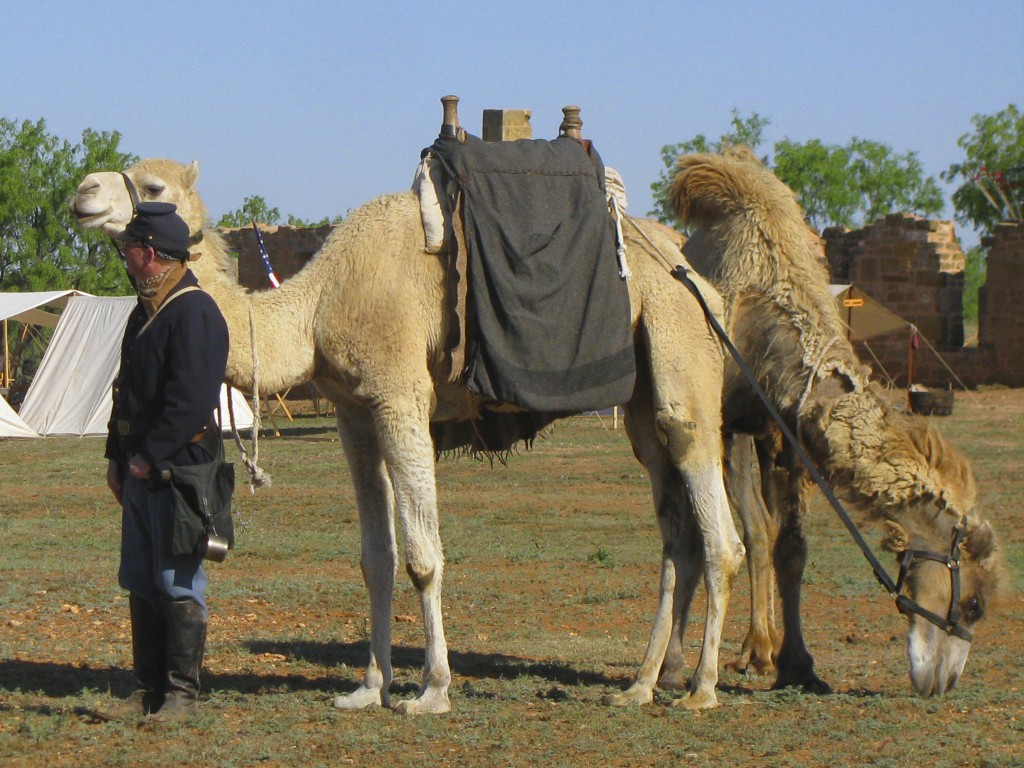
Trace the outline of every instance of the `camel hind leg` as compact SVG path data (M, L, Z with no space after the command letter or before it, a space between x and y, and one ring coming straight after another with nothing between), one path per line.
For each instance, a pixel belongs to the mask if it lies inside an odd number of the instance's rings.
M743 548L732 521L723 480L720 397L721 389L721 360L716 346L696 338L684 351L678 344L695 334L670 334L671 322L660 327L668 336L647 335L652 352L649 361L640 356L637 388L627 411L627 427L637 456L649 470L663 541L662 577L656 618L645 657L633 686L623 694L608 701L613 704L650 701L657 672L661 670L663 683L677 686L682 666L682 635L698 578L703 572L708 597L701 657L685 698L676 703L694 709L717 706L718 655L731 584L743 558ZM689 327L704 328L703 323Z
M774 480L772 457L758 445L759 472L755 472L754 457L751 450L754 442L748 435L730 434L725 437L726 485L731 505L741 520L749 574L751 614L748 632L742 644L739 659L727 664L727 668L740 673L767 674L775 670L775 657L781 641L774 619L775 574L772 559L772 551L777 531L777 523L769 507L769 499L774 498L769 486Z
M782 606L784 631L782 644L777 659L777 677L774 688L798 686L811 693L828 693L832 688L814 672L814 661L804 642L801 624L801 582L807 558L807 543L802 528L802 522L807 506L805 475L790 462L789 479L783 506L783 517L774 551L774 560Z
M646 469L650 479L655 510L662 539L662 557L658 604L644 659L639 667L634 683L624 692L607 695L605 703L614 706L652 703L654 687L685 689L687 685L682 655L681 635L686 625L691 602L702 573L703 549L696 523L678 472L672 465L667 451L657 438L654 417L648 398L635 397L626 410L625 426L636 456ZM664 665L670 657L672 666L671 681L665 679Z

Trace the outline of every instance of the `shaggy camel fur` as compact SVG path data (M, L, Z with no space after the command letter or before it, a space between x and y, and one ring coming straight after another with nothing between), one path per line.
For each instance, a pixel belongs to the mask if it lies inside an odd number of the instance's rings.
M474 419L486 405L464 388L432 374L445 357L444 273L438 257L425 253L418 201L412 193L382 196L348 215L305 269L275 290L247 294L229 274L221 237L208 229L193 250L192 270L223 311L232 337L226 376L231 384L250 392L254 386L254 358L258 349L260 394L267 394L311 380L336 407L339 432L352 475L360 521L361 562L371 607L371 654L359 688L334 700L339 709L390 705L392 596L397 562L394 516L396 512L404 533L406 570L420 595L425 633L425 664L418 696L394 706L406 714L449 711L450 672L441 615L441 585L444 562L439 535L431 422ZM731 584L743 558L743 548L731 519L723 481L721 431L722 352L697 304L634 231L627 244L632 277L629 288L638 370L634 397L625 405L627 430L635 453L649 473L663 543L662 588L654 627L639 678L654 680L668 644L674 611L684 613L703 574L708 596L703 651L688 695L679 703L694 708L714 706L720 636ZM199 168L164 160L147 160L127 171L142 200L172 201L195 232L205 224L206 210L195 188ZM124 228L134 211L123 179L118 173L96 173L82 180L70 208L82 227L101 227L111 236ZM671 250L671 240L653 223L638 222L652 242ZM722 303L712 287L700 283L718 313Z
M680 219L695 229L683 249L690 263L716 286L726 302L726 330L777 408L832 486L857 508L885 528L884 548L895 553L907 548L949 554L954 532L962 528L960 611L963 625L970 628L982 618L999 584L1000 555L994 532L977 509L975 484L969 463L928 423L893 411L857 358L828 287L818 241L806 225L794 194L746 150L730 154L685 156L679 159L670 198ZM829 687L817 677L800 629L800 587L808 549L800 524L806 508L807 475L788 446L779 447L764 408L735 363L727 364L722 416L732 454L731 496L745 523L762 518L762 538L747 538L753 568L759 568L763 594L770 600L766 547L774 534L770 515L758 510L750 480L747 433L758 436L765 475L760 484L781 521L774 547L774 562L782 604L784 633L777 657L777 687L800 685L809 690L824 691ZM971 644L912 614L907 641L912 685L922 695L941 694L958 682ZM951 577L945 564L924 561L912 567L905 586L908 597L943 618L951 607ZM744 647L745 663L770 667L774 645L766 606L762 606L761 627L753 626ZM670 648L663 676L671 678L680 649Z

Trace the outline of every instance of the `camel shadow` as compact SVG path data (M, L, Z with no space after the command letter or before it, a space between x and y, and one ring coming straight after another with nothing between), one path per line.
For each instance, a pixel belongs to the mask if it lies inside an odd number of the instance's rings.
M342 679L333 672L339 666L361 669L369 655L369 643L327 643L298 640L258 641L248 642L246 647L252 655L279 654L290 660L308 662L322 668L325 673L315 677L279 671L230 673L204 668L203 686L206 690L229 691L246 694L283 690L318 691L328 694L344 693L357 688L358 679ZM115 696L126 696L134 687L134 677L129 667L32 661L21 659L0 659L0 689L34 693L50 698L62 698L82 695L90 691L108 691ZM539 661L501 654L450 652L449 656L453 674L472 679L512 679L524 677L536 677L557 686L619 686L623 679L577 669L566 663ZM394 646L392 650L392 663L397 672L408 669L416 679L423 660L423 647ZM399 695L415 692L418 686L411 682L393 684L392 693Z
M453 651L449 650L449 661L453 675L469 678L486 679L514 679L524 677L537 677L551 683L568 686L584 685L591 686L620 685L624 679L591 671L580 670L565 662L536 660L499 653L480 653ZM299 660L327 668L342 666L362 668L369 656L369 643L364 641L353 643L318 642L299 640L266 641L256 640L247 644L252 654L280 654L290 659ZM423 663L423 648L395 645L392 649L392 663L395 670L408 669L417 676ZM338 680L331 679L336 687Z

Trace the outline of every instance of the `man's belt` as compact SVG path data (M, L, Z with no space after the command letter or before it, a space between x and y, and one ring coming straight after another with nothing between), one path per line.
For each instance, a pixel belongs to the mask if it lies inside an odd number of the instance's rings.
M148 431L149 425L147 421L118 419L114 421L114 426L119 436L124 437L134 436L140 437ZM209 424L188 441L190 443L196 443L202 440L209 429Z

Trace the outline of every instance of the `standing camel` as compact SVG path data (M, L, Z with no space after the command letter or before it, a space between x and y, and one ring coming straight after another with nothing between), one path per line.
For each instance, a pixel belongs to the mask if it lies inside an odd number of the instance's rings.
M444 562L439 534L431 424L470 422L488 407L474 393L434 372L442 367L446 350L445 275L439 257L426 253L418 200L412 192L379 197L350 214L301 272L272 291L248 293L229 275L222 237L205 227L206 210L196 190L198 165L147 159L122 174L111 172L88 175L69 204L77 224L113 235L122 230L134 213L126 178L142 200L173 202L197 236L189 267L218 304L229 325L231 340L226 379L235 387L264 395L311 380L336 407L338 429L352 476L360 522L361 564L369 595L371 618L370 657L359 689L334 699L340 709L390 706L392 597L398 560L394 523L396 513L404 533L406 569L420 596L425 635L425 663L418 695L393 707L406 714L449 712L450 671L441 615L441 586ZM672 632L673 612L685 614L702 574L708 595L703 650L684 707L714 707L720 637L732 581L743 559L743 548L732 522L722 476L721 401L723 362L721 348L696 301L651 251L650 243L673 249L671 238L654 222L639 222L637 231L627 235L631 316L637 360L637 381L632 398L625 406L627 431L636 455L648 471L663 544L661 594L645 663L656 675ZM700 286L718 314L722 304L713 288L702 280ZM254 375L258 356L258 388Z
M868 518L884 527L883 548L897 554L910 551L904 585L906 595L933 618L910 609L907 645L912 686L921 695L939 695L954 686L963 671L970 647L970 629L983 618L1001 579L1000 552L994 530L977 509L975 481L968 461L925 421L894 412L856 356L828 287L817 238L809 231L793 193L744 148L725 155L695 155L680 158L670 196L679 219L695 229L683 249L688 261L717 288L726 303L726 330L769 397L831 485ZM728 436L731 496L745 522L766 516L751 492L750 459L742 456L752 434L759 438L766 496L781 520L774 546L774 565L781 597L784 630L777 656L777 688L796 684L812 691L829 690L816 673L801 632L800 590L808 550L802 527L808 488L807 474L789 445L780 444L765 408L736 364L727 364L722 417ZM770 668L775 646L763 604L760 625L752 625L740 664ZM746 539L763 584L770 584L766 545L775 533L769 520L764 538ZM662 676L671 678L682 651L673 644ZM762 603L772 594L761 586Z

